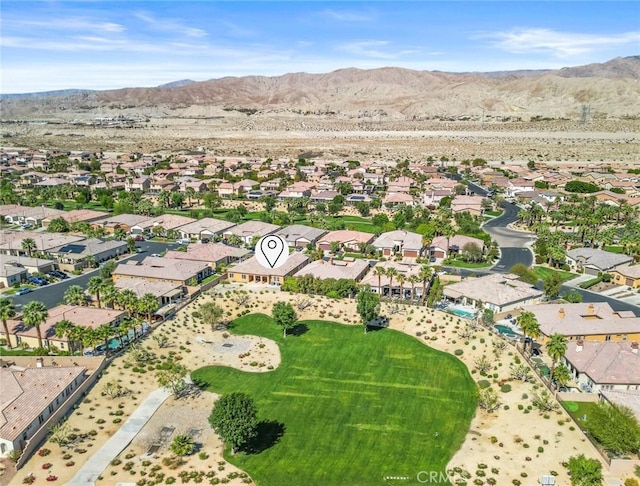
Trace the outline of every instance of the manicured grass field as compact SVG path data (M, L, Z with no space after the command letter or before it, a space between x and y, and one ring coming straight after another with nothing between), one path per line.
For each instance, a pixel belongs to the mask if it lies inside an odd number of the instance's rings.
M544 280L553 273L557 273L561 276L563 281L570 280L578 276L577 274L561 270L558 270L546 267L538 266L534 266L533 271L539 279Z
M479 262L466 262L459 260L452 260L442 264L446 267L467 268L472 268L470 269L479 268L483 268L490 267L493 263Z
M285 428L280 441L258 453L226 454L227 459L249 473L259 486L279 486L287 484L324 485L385 485L384 476L409 476L402 484L420 484L416 476L421 471L443 471L454 452L460 447L476 407L475 385L465 366L455 357L426 347L413 338L392 330L373 331L365 335L362 328L323 321L307 321L301 324L307 331L283 338L281 331L268 316L256 314L236 319L232 329L233 333L265 336L278 342L282 356L282 364L275 371L254 374L223 367L205 367L193 372L191 378L209 383L209 390L218 393L245 392L256 400L261 420L276 422Z
M586 416L587 420L593 410L597 404L594 402L579 402L569 401L567 402L562 402L563 406L574 419L581 429L586 430L586 421L581 420Z

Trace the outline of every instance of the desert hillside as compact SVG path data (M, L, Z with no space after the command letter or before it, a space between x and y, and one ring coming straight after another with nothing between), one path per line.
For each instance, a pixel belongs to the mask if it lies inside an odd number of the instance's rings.
M2 97L2 119L61 119L124 115L129 117L208 118L236 111L245 115L258 114L283 114L313 116L332 116L345 119L394 120L451 120L480 117L502 120L527 120L533 117L575 119L581 116L583 105L589 105L591 116L605 118L624 118L640 116L640 56L613 59L605 63L554 70L487 73L454 73L419 71L392 67L369 70L349 68L322 74L293 73L274 77L255 76L231 77L200 82L181 81L153 88L128 88L108 91L78 92L68 90L60 95Z

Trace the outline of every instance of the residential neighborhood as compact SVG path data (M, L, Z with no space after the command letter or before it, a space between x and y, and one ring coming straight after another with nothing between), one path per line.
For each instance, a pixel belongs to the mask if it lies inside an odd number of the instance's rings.
M475 328L520 354L557 401L559 392L598 401L629 404L640 417L640 380L636 373L640 323L640 219L640 177L604 165L599 172L539 163L532 167L463 160L455 170L432 163L410 164L322 160L281 160L193 155L129 154L94 154L90 157L109 170L80 178L34 166L31 161L48 159L41 151L6 151L1 154L2 169L16 184L2 183L0 243L0 301L6 308L2 346L9 351L100 360L100 364L54 365L23 356L13 364L3 357L2 378L9 388L2 405L6 423L0 427L2 455L34 453L47 434L29 415L11 411L42 381L70 391L52 405L50 392L38 408L49 411L34 416L41 426L78 402L76 391L95 370L128 354L164 331L202 300L234 291L237 302L271 296L292 299L304 311L307 305L303 295L356 312L362 295L374 294L379 315L363 322L365 333L388 325L417 326L424 320L412 321L414 311L456 322L457 333L472 336ZM256 258L258 240L275 234L283 239L288 257L283 265L267 269ZM572 181L601 184L602 192L578 193L565 190ZM545 351L562 336L566 349L560 357ZM412 335L438 338L439 328L430 324ZM505 245L501 237L527 234L520 247ZM57 158L72 168L82 159L70 152ZM56 304L48 307L38 300L46 293L58 296ZM230 319L232 303L219 311ZM568 374L553 374L558 367ZM200 333L197 343L207 342Z

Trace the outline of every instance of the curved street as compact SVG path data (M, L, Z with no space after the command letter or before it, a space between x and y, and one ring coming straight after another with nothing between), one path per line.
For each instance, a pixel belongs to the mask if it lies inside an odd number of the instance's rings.
M496 241L500 249L500 259L491 270L499 272L508 272L511 267L518 263L523 263L528 267L533 264L533 254L529 245L536 239L535 234L528 232L515 230L507 227L508 225L516 221L519 208L515 205L504 201L501 205L504 211L502 215L487 222L483 225L483 229Z

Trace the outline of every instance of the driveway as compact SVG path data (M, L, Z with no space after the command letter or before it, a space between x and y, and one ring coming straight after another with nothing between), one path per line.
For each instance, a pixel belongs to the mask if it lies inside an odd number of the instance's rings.
M35 300L43 302L48 309L55 307L64 301L64 294L71 285L78 285L85 289L91 277L98 275L99 269L97 269L79 276L72 276L71 278L47 285L43 287L34 288L32 292L21 296L11 296L18 311L27 303ZM137 243L137 245L142 251L126 258L120 261L131 260L140 261L154 253L160 254L166 250L175 249L178 245L174 243L166 243L147 241Z

